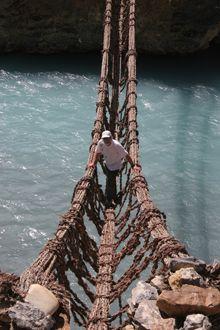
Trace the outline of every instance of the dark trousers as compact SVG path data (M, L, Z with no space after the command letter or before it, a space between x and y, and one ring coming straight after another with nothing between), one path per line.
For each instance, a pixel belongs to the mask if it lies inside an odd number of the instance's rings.
M108 169L106 165L104 163L103 168L104 173L106 176L106 186L105 193L106 199L108 203L112 203L112 201L116 202L117 200L117 194L116 179L117 175L118 177L119 171L119 170L112 171Z

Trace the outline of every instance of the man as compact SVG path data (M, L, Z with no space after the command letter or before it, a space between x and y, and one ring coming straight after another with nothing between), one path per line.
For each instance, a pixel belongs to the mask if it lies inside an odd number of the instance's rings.
M134 164L131 158L128 153L120 143L112 138L111 132L106 130L102 134L101 139L98 143L96 149L94 159L89 165L89 167L95 167L100 158L102 154L104 158L104 172L107 176L106 187L106 196L107 202L111 204L112 200L117 204L116 189L116 177L121 169L123 164L123 161L126 160L130 163L131 167L137 170L138 166Z

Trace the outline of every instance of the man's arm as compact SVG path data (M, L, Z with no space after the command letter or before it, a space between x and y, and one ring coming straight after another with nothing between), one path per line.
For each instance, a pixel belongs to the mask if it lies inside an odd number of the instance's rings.
M94 168L99 160L100 160L101 153L100 153L96 151L94 157L93 161L89 163L88 167L93 167Z
M136 164L135 165L132 159L128 153L125 159L130 163L132 170L133 168L136 172L136 170L140 170L141 168L141 166Z

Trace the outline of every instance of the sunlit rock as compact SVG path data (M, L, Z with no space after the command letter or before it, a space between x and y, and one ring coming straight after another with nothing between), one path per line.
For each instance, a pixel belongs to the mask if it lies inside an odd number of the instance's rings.
M121 329L125 330L135 330L134 326L130 324L128 325L127 325Z
M150 282L151 285L155 287L155 288L161 292L163 290L168 289L168 285L166 284L165 284L164 280L164 276L162 275L156 275Z
M202 277L192 268L183 268L177 271L169 277L168 281L170 286L173 290L179 288L184 284L202 286L204 282L203 281Z
M139 304L134 316L134 319L140 323L144 328L151 330L164 330L168 329L170 330L174 329L175 324L175 320L173 319L163 319L157 306L155 300L149 300L143 299L145 300L142 300L140 304Z
M25 301L31 303L32 305L45 313L45 315L51 315L58 309L59 305L59 303L57 299L53 293L46 288L38 284L32 284L30 287L28 292L25 298Z
M202 288L197 286L187 285L183 285L180 289L176 290L164 290L159 296L157 301L157 305L161 311L165 312L168 316L183 316L185 315L199 313L207 315L212 315L220 313L220 291L217 289L211 287L207 288Z

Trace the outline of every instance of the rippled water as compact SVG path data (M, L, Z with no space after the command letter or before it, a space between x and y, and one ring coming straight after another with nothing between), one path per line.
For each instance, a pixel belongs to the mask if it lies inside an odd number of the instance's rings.
M45 243L55 232L60 215L68 209L74 185L83 173L88 154L91 130L95 116L95 106L101 59L97 56L48 56L0 56L0 166L1 170L0 183L0 245L1 253L0 260L1 270L19 273L33 261ZM151 195L159 208L166 213L169 229L172 233L185 243L192 254L208 261L220 257L218 247L220 232L219 216L220 210L220 187L219 183L220 153L220 109L220 66L216 58L211 56L175 59L153 58L140 58L138 74L139 79L138 90L139 127L143 170L149 183Z

